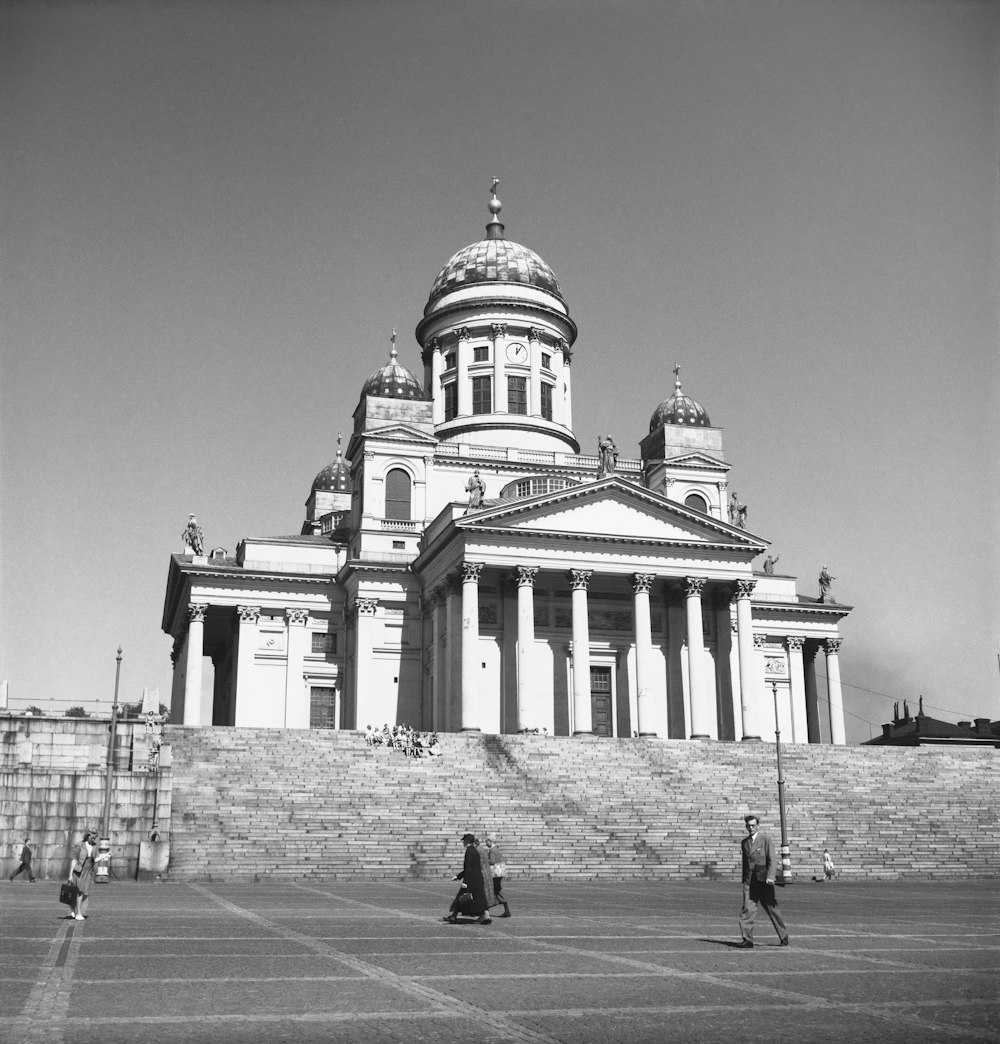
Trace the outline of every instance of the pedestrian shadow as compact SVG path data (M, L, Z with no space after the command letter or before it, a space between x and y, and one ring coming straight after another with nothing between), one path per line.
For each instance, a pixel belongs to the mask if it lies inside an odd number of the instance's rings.
M727 948L739 949L742 945L740 941L724 940L701 937L697 941Z

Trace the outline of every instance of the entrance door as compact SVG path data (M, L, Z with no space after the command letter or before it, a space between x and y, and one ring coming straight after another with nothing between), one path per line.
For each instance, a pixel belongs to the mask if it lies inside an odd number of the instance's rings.
M592 711L592 726L594 734L598 736L609 737L613 736L612 708L611 667L591 666L590 671Z
M310 690L310 728L338 729L336 691L335 687L312 686Z

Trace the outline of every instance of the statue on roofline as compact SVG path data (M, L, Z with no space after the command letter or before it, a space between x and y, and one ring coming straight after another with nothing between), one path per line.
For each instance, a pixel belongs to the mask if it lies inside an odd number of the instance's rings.
M820 594L819 601L822 603L834 603L835 601L832 591L832 581L837 578L830 575L826 565L823 565L819 577Z
M618 451L614 441L610 434L598 436L598 479L603 478L616 472L618 456Z
M185 553L201 556L204 552L204 544L202 528L198 524L194 514L190 514L187 525L182 533L182 538L185 548Z
M465 489L469 494L469 502L466 511L481 507L486 493L486 485L480 476L477 468L468 480Z
M746 529L747 506L740 503L737 492L734 490L730 498L728 508L729 518L730 524L740 529Z

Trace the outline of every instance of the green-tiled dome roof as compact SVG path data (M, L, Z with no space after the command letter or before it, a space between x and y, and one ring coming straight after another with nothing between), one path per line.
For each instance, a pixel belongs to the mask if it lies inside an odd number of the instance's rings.
M682 393L678 366L674 371L677 376L673 395L658 406L651 417L649 429L651 432L666 424L675 425L711 427L711 423L706 411L696 400Z
M425 315L440 297L452 291L471 284L512 282L539 287L564 301L557 280L550 266L535 252L515 242L503 239L504 226L498 219L501 205L495 194L496 181L489 207L493 218L486 227L487 237L469 245L455 253L438 275L432 287L425 310Z

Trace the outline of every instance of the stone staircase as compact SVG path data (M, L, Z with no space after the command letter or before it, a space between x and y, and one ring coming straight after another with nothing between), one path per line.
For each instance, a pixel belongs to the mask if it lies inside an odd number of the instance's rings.
M167 730L173 753L170 877L177 879L287 879L445 878L461 864L461 833L495 831L513 877L541 879L738 878L743 814L757 811L777 842L780 838L774 747L771 743L730 743L549 737L442 735L443 757L414 759L384 748L368 748L361 734L321 731L171 727ZM828 845L844 877L994 876L1000 863L1000 759L992 748L900 748L797 745L782 747L793 871L799 879L819 872L822 849Z

